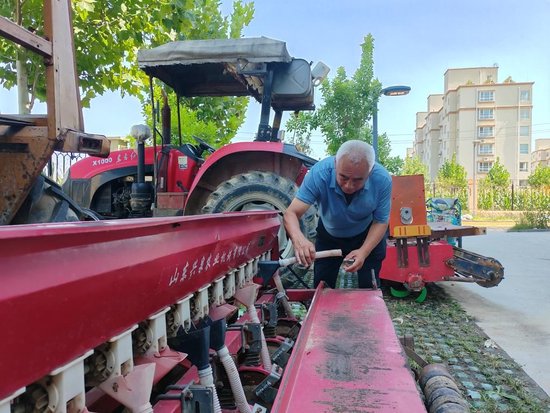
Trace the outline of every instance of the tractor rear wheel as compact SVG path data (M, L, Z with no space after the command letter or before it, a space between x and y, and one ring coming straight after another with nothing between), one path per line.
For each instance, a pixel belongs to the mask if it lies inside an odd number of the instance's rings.
M293 257L294 251L282 224L282 216L293 199L298 189L297 185L289 179L270 172L254 171L237 175L219 185L210 195L205 205L202 209L202 213L215 213L232 211L278 210L281 218L281 228L279 232L279 250L282 258ZM300 227L306 237L314 242L316 233L317 217L316 208L312 207L300 218Z

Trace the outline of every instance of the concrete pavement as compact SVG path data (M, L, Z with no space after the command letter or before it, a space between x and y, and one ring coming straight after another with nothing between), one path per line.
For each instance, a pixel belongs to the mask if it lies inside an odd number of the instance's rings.
M463 248L470 251L495 258L503 264L505 277L499 286L487 289L474 284L450 283L439 283L445 290L461 303L466 312L474 317L479 325L503 350L507 352L544 391L550 395L550 231L532 232L508 232L497 229L488 229L486 236L463 237Z

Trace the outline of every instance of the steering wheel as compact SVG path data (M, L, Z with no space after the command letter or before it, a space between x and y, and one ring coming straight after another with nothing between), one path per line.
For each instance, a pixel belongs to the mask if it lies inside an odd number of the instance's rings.
M196 136L192 135L193 139L198 143L198 151L201 156L204 151L206 151L210 153L214 153L216 149L203 140Z

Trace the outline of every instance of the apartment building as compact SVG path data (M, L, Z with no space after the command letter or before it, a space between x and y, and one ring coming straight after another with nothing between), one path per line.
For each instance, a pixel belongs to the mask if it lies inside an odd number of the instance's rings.
M531 155L531 171L534 171L538 165L550 167L550 139L535 139L535 148Z
M510 173L512 182L516 185L526 185L527 179L531 172L532 96L533 82L516 82L510 77L499 83L498 78L498 66L488 67L449 69L444 73L444 93L429 95L427 99L427 112L417 112L415 138L413 151L428 167L431 180L435 179L442 164L456 155L457 162L466 168L468 179L478 180L484 178L498 158Z

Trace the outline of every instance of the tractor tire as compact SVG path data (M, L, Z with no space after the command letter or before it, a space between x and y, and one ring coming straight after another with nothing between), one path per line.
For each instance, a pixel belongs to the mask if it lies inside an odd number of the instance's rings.
M33 187L12 221L11 224L25 224L38 223L57 222L78 221L86 218L96 220L97 218L79 208L62 190L59 185L47 177L40 175Z
M279 250L281 259L294 256L294 251L291 243L282 224L282 216L293 199L298 189L297 185L289 179L270 172L253 171L234 176L230 179L222 183L211 193L202 209L202 213L215 213L231 211L278 210L281 221L281 228L279 232ZM307 238L314 242L316 234L317 218L317 209L313 206L300 218L300 226L302 231Z

